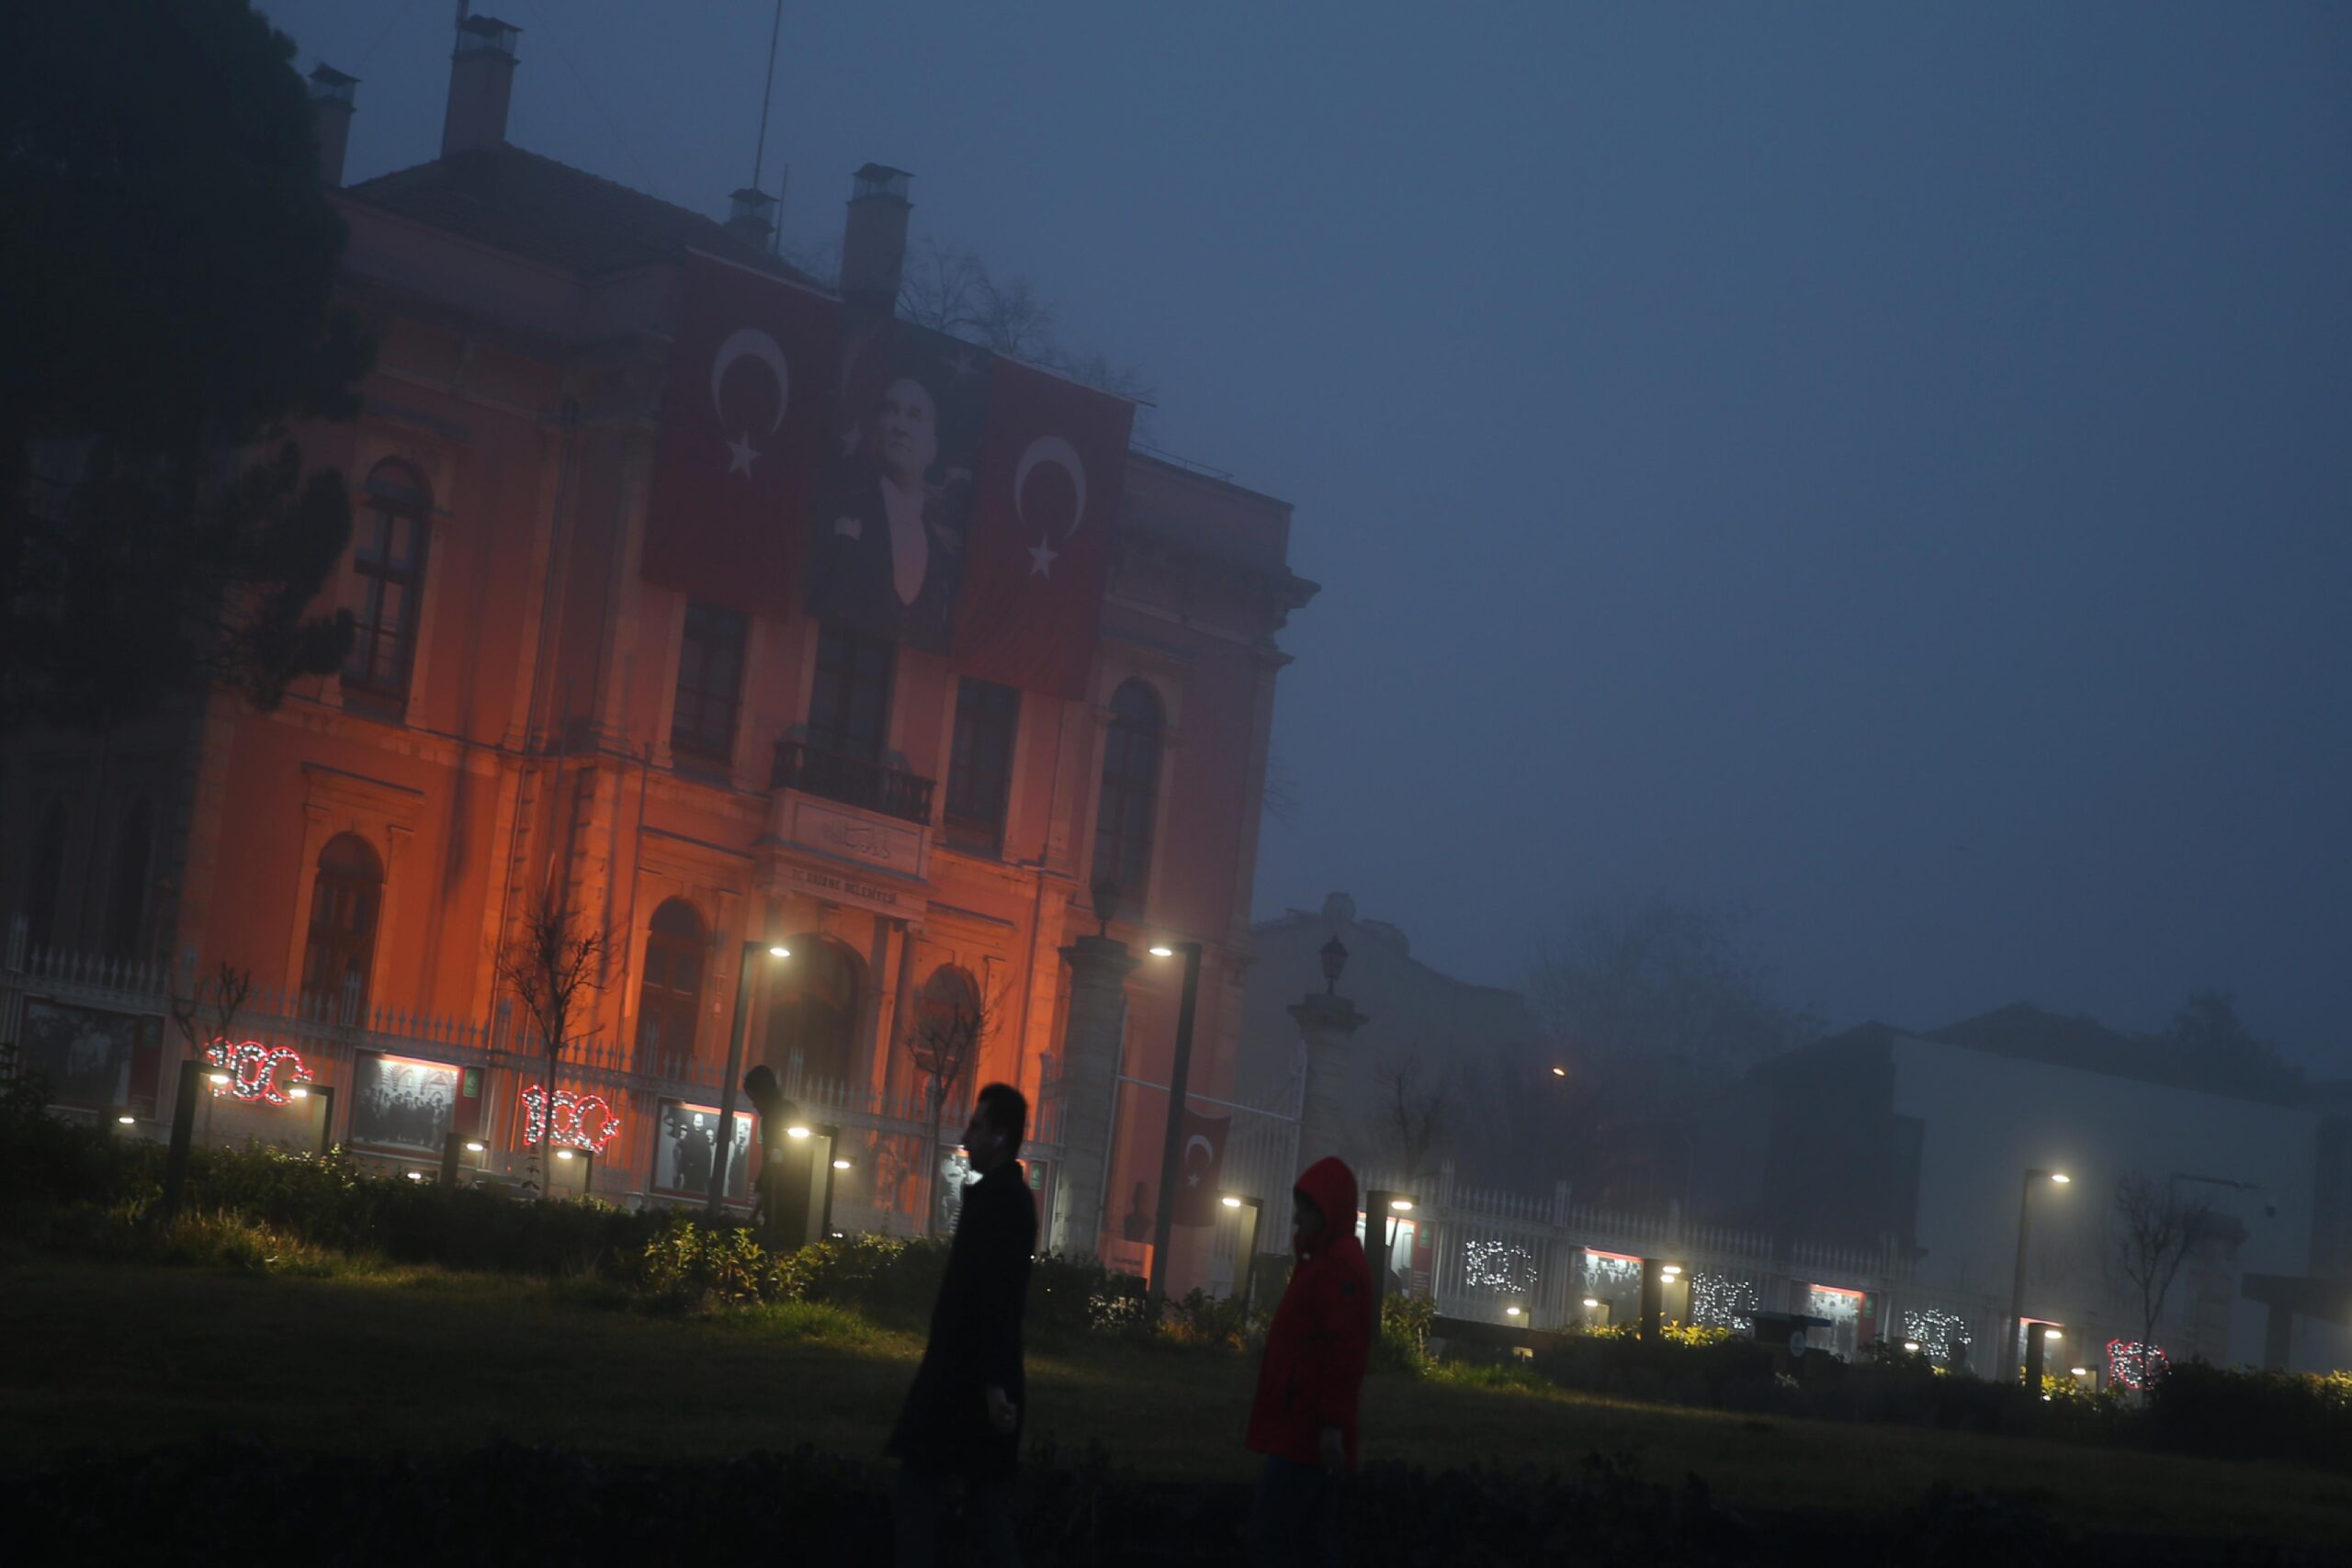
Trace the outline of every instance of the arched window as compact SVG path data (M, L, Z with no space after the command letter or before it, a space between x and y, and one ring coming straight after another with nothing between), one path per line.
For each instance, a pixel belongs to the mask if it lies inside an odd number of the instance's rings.
M366 1005L383 885L381 863L369 843L355 834L342 834L330 840L321 852L316 869L302 985L313 1006L349 1022Z
M127 959L141 956L151 872L153 807L150 800L141 796L128 804L118 829L107 918L107 952L112 957Z
M54 800L43 813L27 903L30 946L36 949L49 948L56 942L63 887L64 865L70 821L68 807L64 800Z
M1109 881L1124 897L1128 912L1136 914L1148 886L1162 747L1163 714L1159 700L1149 685L1136 679L1125 682L1113 695L1111 719L1106 737L1096 824L1094 882Z
M683 898L671 898L655 910L649 930L638 1007L638 1071L676 1077L693 1055L708 945L702 920L691 904Z
M839 941L808 932L785 940L792 957L767 966L771 987L763 1057L782 1082L789 1083L792 1053L798 1051L804 1079L833 1083L846 1079L856 1058L855 1043L864 997L865 964L853 950Z
M356 635L343 674L345 688L404 705L409 690L429 526L430 496L421 478L405 464L389 461L378 464L363 486L365 507L354 520L353 572L347 583L346 604L356 623Z

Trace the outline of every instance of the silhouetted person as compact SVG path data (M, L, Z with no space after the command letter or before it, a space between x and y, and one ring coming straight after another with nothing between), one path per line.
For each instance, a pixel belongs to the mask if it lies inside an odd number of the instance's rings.
M1351 1170L1338 1157L1324 1157L1306 1169L1294 1189L1293 1247L1297 1261L1269 1329L1248 1431L1247 1447L1265 1456L1249 1529L1252 1561L1263 1565L1339 1562L1340 1481L1356 1463L1358 1401L1373 1334L1367 1260L1354 1235L1358 1187Z
M1147 1213L1145 1200L1147 1184L1139 1179L1135 1183L1130 1211L1124 1217L1122 1224L1122 1235L1127 1243L1148 1242L1152 1233L1153 1218Z
M910 1567L934 1562L938 1517L951 1477L961 1477L983 1560L998 1565L1018 1563L1011 1495L1023 1418L1023 1384L1022 1319L1036 1229L1035 1210L1016 1158L1025 1128L1026 1102L1017 1089L998 1082L980 1089L963 1144L980 1179L967 1190L934 1311L926 1351L886 1451L902 1461L894 1504L898 1562Z

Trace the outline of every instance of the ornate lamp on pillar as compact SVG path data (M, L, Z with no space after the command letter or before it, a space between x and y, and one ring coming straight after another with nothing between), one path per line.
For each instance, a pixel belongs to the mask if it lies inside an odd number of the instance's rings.
M1316 1159L1334 1153L1357 1164L1356 1131L1350 1105L1349 1088L1353 1076L1348 1045L1353 1034L1369 1021L1348 998L1338 998L1335 987L1345 968L1349 953L1335 933L1319 952L1327 989L1322 997L1309 993L1288 1010L1296 1022L1306 1052L1306 1079L1302 1098L1298 1163L1302 1169Z

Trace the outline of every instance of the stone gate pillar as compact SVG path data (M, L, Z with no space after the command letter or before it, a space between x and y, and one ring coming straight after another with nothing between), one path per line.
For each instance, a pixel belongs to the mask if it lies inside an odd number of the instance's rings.
M1348 998L1310 994L1288 1009L1298 1026L1306 1055L1297 1158L1300 1170L1318 1159L1336 1153L1355 1168L1362 1182L1365 1129L1361 1126L1351 1037L1369 1021Z
M1063 1156L1048 1236L1049 1249L1069 1256L1095 1256L1102 1223L1102 1197L1112 1135L1114 1079L1119 1069L1125 1010L1125 982L1139 963L1123 942L1106 937L1082 935L1059 950L1073 976L1060 1060L1063 1116Z

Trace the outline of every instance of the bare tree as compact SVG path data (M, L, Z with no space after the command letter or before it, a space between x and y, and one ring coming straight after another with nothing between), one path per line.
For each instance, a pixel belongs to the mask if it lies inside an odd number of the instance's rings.
M2141 1311L2141 1346L2154 1346L2167 1294L2187 1260L2217 1231L2215 1213L2205 1202L2186 1197L2171 1182L2158 1182L2144 1173L2133 1172L2118 1182L2114 1207L2120 1224L2115 1238L2115 1267L2137 1295Z
M540 1171L546 1171L554 1122L558 1069L563 1052L579 1037L594 995L604 988L606 961L614 943L605 931L581 929L550 886L497 953L496 969L500 981L514 991L540 1038L548 1060L539 1142Z
M936 1233L938 1212L939 1148L946 1102L956 1086L976 1068L983 1045L993 1036L1001 1013L996 996L984 996L962 971L950 969L936 973L918 998L903 1035L909 1059L922 1079L930 1135L924 1156L928 1176L925 1190L926 1234Z
M223 960L209 981L199 979L189 997L182 998L175 991L169 995L168 1003L173 1018L187 1043L191 1055L201 1061L208 1042L199 1041L198 1021L206 1005L208 987L214 1026L211 1040L225 1040L232 1032L236 1017L252 991L252 972L239 969Z
M1057 308L1027 278L997 276L976 252L946 246L933 241L910 254L903 272L898 310L906 321L1045 367L1118 396L1148 403L1155 391L1136 368L1116 363L1101 353L1067 350L1057 338ZM1136 411L1139 428L1148 411Z
M1434 1150L1448 1133L1454 1099L1455 1076L1452 1068L1432 1068L1421 1058L1417 1039L1405 1052L1383 1066L1379 1081L1381 1097L1378 1122L1382 1141L1408 1179L1417 1179L1428 1172Z
M1727 1080L1752 1063L1803 1043L1821 1028L1818 1017L1779 999L1770 972L1749 956L1740 940L1741 911L1653 901L1590 908L1575 917L1537 953L1530 976L1530 996L1552 1037L1564 1042L1580 1071L1634 1101Z

